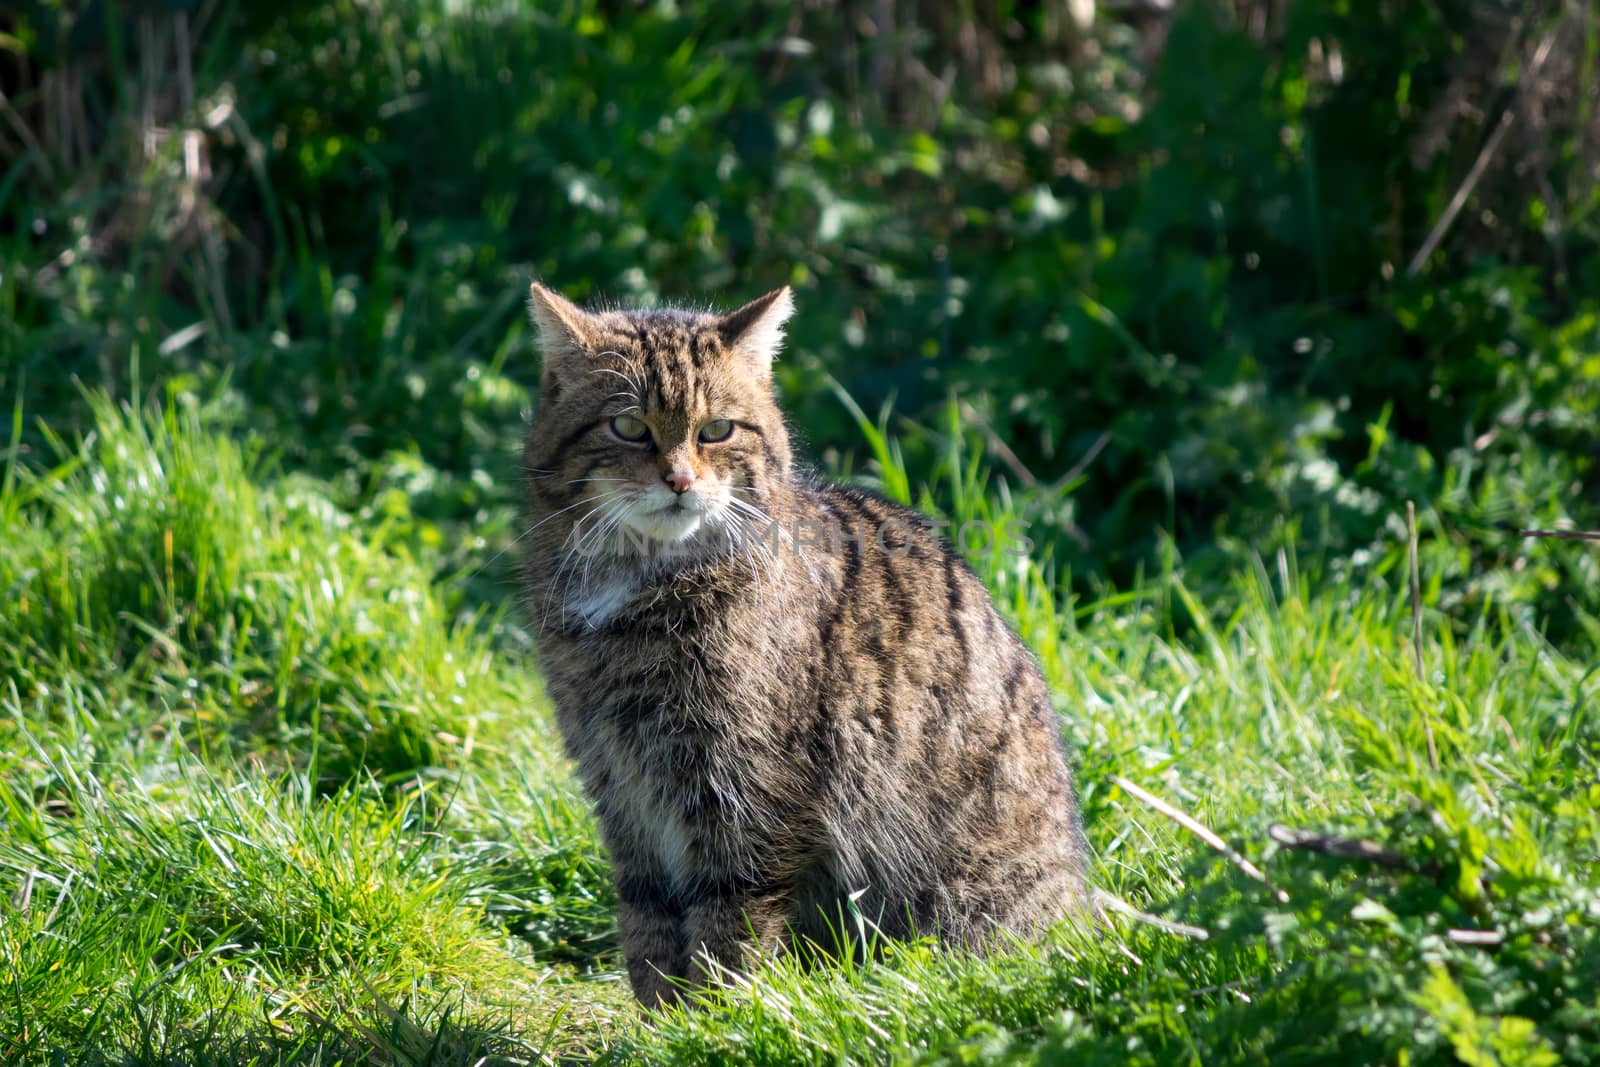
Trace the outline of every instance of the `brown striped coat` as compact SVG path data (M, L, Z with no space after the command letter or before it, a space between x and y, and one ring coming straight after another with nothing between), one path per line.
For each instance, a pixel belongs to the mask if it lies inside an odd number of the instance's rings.
M531 305L544 352L541 406L525 444L527 523L524 594L564 743L593 802L615 867L622 944L632 988L647 1005L675 998L683 986L804 937L830 948L852 907L891 937L922 933L981 948L1002 928L1025 934L1071 913L1084 899L1084 854L1074 793L1048 694L1032 654L996 613L984 586L918 514L857 489L820 483L797 471L769 372L792 301L785 288L724 316L681 310L588 313L536 284Z

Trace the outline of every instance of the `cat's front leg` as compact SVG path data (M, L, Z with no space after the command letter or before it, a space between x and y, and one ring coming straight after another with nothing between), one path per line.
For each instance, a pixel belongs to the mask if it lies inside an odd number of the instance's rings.
M617 881L619 896L619 935L629 981L636 996L646 1007L653 1008L675 1003L681 995L681 982L688 977L687 942L684 908L662 890L662 884L619 873Z
M718 980L728 972L744 973L780 948L789 923L792 895L785 891L765 889L735 892L708 897L690 904L685 913L686 944L689 956L688 977L693 984L702 985Z

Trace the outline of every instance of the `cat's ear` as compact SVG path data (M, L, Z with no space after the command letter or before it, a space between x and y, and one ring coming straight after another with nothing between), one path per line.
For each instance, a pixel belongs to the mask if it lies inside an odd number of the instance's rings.
M529 307L531 317L539 332L541 346L548 355L553 350L589 350L596 335L596 325L592 317L559 293L537 282L532 282L530 289Z
M790 287L783 286L723 316L718 323L718 330L726 347L743 355L760 374L767 374L782 344L784 324L793 312L793 300Z
M585 360L593 350L597 332L593 318L559 293L537 282L533 282L530 287L529 308L531 318L537 328L543 361L541 377L542 389L553 400L559 389L558 382L565 368L573 362Z

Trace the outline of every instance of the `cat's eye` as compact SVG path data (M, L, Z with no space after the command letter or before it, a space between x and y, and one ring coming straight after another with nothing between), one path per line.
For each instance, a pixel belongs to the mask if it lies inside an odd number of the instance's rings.
M700 441L706 443L713 443L723 441L730 437L735 427L731 420L721 419L706 423L700 429L698 435Z
M647 439L650 433L649 428L642 420L629 415L619 415L611 419L610 426L613 433L622 440L634 443L641 442Z

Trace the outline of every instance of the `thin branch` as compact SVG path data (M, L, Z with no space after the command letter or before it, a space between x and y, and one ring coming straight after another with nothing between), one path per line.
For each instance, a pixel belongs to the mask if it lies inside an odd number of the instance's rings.
M1085 472L1105 447L1110 443L1112 435L1109 431L1104 431L1099 436L1084 453L1077 463L1049 486L1049 491L1054 492L1059 490Z
M2 89L0 89L0 116L4 118L23 145L25 150L32 152L37 163L47 179L54 178L55 169L46 151L26 121L13 105Z
M1438 867L1430 862L1418 862L1404 854L1371 841L1312 831L1298 830L1279 824L1271 824L1268 829L1268 838L1283 848L1312 852L1340 859L1364 861L1383 868L1432 876L1438 873Z
M1425 240L1407 266L1407 276L1415 276L1435 251L1465 205L1514 122L1516 111L1526 88L1538 76L1550 54L1556 35L1553 29L1541 41L1532 60L1519 79L1514 98L1500 117L1494 129L1480 151L1467 175L1430 231Z
M1524 538L1535 538L1554 539L1587 542L1600 542L1600 531L1590 531L1525 529L1518 531L1518 536Z
M1192 817L1122 776L1114 776L1111 780L1123 790L1190 831L1228 859L1249 877L1269 886L1270 882L1264 872L1245 857L1230 846L1218 835ZM1286 903L1289 898L1285 891L1274 889L1274 894L1281 903Z
M1066 474L1048 486L1043 486L987 420L970 404L963 402L961 406L962 417L977 426L984 435L989 448L1014 475L1028 488L1043 491L1033 502L1039 505L1083 472L1110 439L1109 432L1104 433ZM1086 533L1069 519L1062 519L1062 529L1083 549L1088 549L1090 542Z
M1028 487L1037 488L1039 484L1038 480L986 419L969 403L964 402L960 405L962 416L977 425L983 434L990 448L1007 467Z
M1425 682L1426 677L1422 649L1422 608L1420 588L1420 572L1418 558L1418 534L1414 501L1407 500L1408 553L1412 618L1412 644L1416 674L1419 682ZM1431 717L1424 708L1422 717L1431 769L1437 773L1440 768L1438 751L1431 723Z
M1495 947L1504 943L1506 937L1502 932L1495 930L1484 930L1452 928L1448 930L1446 936L1453 943L1464 945Z
M1119 897L1100 889L1095 889L1092 894L1095 903L1105 910L1109 910L1170 933L1196 940L1207 940L1210 936L1209 931L1203 928L1166 919L1140 910Z

